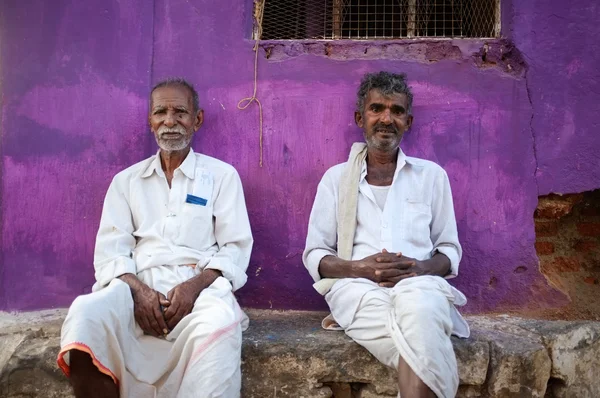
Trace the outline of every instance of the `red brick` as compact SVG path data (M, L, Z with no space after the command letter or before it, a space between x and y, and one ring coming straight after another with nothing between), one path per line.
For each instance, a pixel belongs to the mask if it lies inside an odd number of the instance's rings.
M600 236L600 223L581 223L576 226L580 235L585 236Z
M587 241L579 240L573 245L573 249L578 252L585 253L592 251L598 248L598 242L596 241Z
M535 245L536 251L538 255L548 255L554 253L554 244L550 242L536 242Z
M584 277L584 282L588 284L598 284L598 280L596 278L589 276L585 278Z
M557 219L571 213L574 204L574 200L567 200L567 198L557 197L540 197L537 208L535 214L536 217L540 218L544 218Z
M535 221L535 232L537 237L547 237L556 236L558 233L558 226L557 222L553 221L546 222L544 221Z
M580 267L579 261L577 259L565 257L558 257L548 262L544 268L551 272L561 273L566 272L575 272L579 271Z

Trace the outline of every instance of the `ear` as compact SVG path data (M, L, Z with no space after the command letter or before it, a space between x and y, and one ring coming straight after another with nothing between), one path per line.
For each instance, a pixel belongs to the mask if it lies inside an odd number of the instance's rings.
M150 128L151 132L154 133L155 133L155 132L152 125L152 117L151 112L148 116L148 121Z
M355 111L355 121L356 125L360 128L363 128L364 124L363 116L362 115L359 111Z
M199 109L196 115L194 122L194 131L196 131L202 126L204 117L203 109Z
M407 118L407 129L410 129L412 127L413 121L413 115L409 115Z

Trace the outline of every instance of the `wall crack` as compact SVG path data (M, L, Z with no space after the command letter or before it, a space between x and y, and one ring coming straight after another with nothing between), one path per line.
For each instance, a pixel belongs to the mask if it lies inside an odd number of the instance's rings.
M528 99L530 105L531 111L531 115L529 123L529 128L532 139L533 153L535 163L535 167L533 175L536 187L537 196L541 195L540 194L539 184L537 178L539 166L538 155L537 153L538 151L535 131L533 126L533 122L535 114L534 109L529 80L529 68L527 68L525 74L525 82Z

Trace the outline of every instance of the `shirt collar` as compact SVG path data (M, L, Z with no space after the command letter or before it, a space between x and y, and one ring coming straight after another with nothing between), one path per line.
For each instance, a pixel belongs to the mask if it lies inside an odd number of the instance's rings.
M407 157L400 147L399 149L397 159L397 164L393 180L395 180L400 170L407 164L414 165L413 161ZM366 178L367 172L367 164L366 157L362 164L360 181Z
M191 147L188 154L182 163L178 168L187 177L194 180L195 174L195 166L196 160L195 153ZM164 176L160 159L160 150L159 150L152 161L145 170L141 176L142 178L146 178L152 175L155 170L158 176Z

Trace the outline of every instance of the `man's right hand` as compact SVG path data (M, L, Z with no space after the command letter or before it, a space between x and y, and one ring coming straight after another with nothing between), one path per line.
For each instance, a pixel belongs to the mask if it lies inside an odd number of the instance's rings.
M373 281L384 287L392 287L401 280L417 275L412 268L414 265L414 260L403 257L401 253L391 253L384 249L383 251L367 257L361 260L356 261L355 266L355 272L357 277L362 277Z
M134 304L134 313L135 319L143 331L147 334L157 337L165 335L169 332L161 307L168 307L170 303L165 296L151 288L142 282L134 274L126 274L119 277L123 282L127 283L130 287Z

